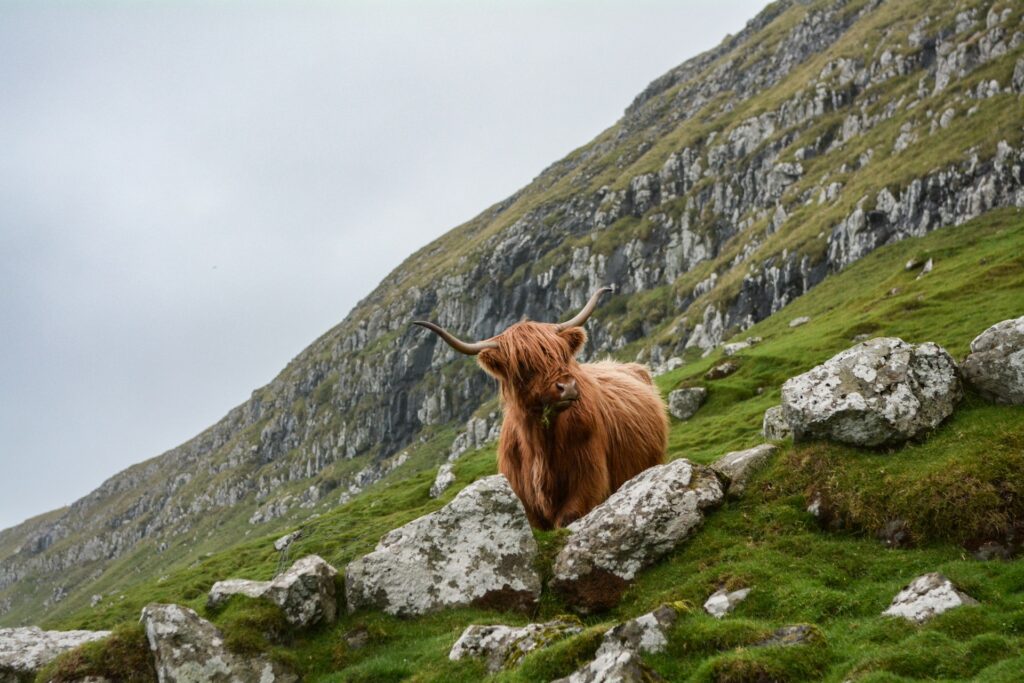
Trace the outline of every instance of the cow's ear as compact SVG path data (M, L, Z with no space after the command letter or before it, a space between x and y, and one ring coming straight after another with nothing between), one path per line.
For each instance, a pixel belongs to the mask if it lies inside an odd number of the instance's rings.
M575 356L581 350L587 339L586 331L581 327L572 327L558 333L566 340L569 345L571 353Z
M507 378L508 374L504 358L498 349L485 349L476 356L478 364L485 372L499 380L503 380Z

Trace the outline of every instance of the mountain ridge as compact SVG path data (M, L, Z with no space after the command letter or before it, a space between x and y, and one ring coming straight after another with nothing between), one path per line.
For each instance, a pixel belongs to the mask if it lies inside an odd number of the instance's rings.
M992 2L950 3L829 1L772 3L735 36L650 82L612 127L542 171L531 183L408 257L343 319L296 356L277 377L192 440L116 474L76 503L0 532L0 624L86 600L87 588L119 561L143 549L182 562L195 557L203 543L237 537L252 528L272 529L353 495L407 454L400 467L425 467L446 452L455 430L487 401L494 387L471 363L407 325L414 318L430 318L465 337L486 338L519 318L551 319L580 306L596 285L614 279L621 289L589 327L591 356L608 353L661 363L673 355L699 354L780 309L807 290L882 244L967 220L998 206L1024 205L1019 168L1024 158L1014 112L1024 81L1020 9ZM927 154L902 151L928 142ZM940 105L955 112L944 126Z

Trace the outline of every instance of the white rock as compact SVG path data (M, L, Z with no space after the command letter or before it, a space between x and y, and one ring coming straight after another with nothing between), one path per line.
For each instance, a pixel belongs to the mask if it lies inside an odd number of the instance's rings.
M237 655L226 649L222 633L214 625L198 616L193 610L179 605L154 603L146 606L142 612L142 621L155 662L159 683L295 683L299 678L278 663L258 655Z
M808 372L788 380L782 387L783 417L792 429L796 439L824 438L860 446L876 446L903 442L937 426L950 415L962 396L956 364L946 351L934 343L911 345L898 338L875 338L846 350Z
M801 316L791 320L788 327L793 328L801 326L811 321L811 318L808 316Z
M472 625L466 628L449 653L449 660L457 661L469 656L486 659L488 670L493 673L505 668L517 665L527 653L546 646L566 636L581 632L582 628L578 623L560 620L543 623L534 623L521 627L515 627L504 625Z
M604 649L628 649L640 653L657 653L663 651L668 643L667 637L668 632L678 619L678 611L669 605L663 605L653 611L615 626L606 633L597 654L599 657Z
M791 436L792 432L783 415L782 405L769 407L764 414L762 426L762 435L766 440L773 441L781 441Z
M277 539L274 544L274 549L280 552L287 548L296 540L302 536L302 530L297 530Z
M389 533L382 538L375 551L349 564L346 570L346 590L349 610L376 608L395 615L421 614L443 608L475 604L526 609L535 604L540 592L540 579L533 566L537 547L522 505L502 475L495 475L477 481L464 489L446 506Z
M987 397L998 402L1019 405L1024 404L1024 316L1016 319L1005 320L990 327L972 341L971 352L964 361L962 369L965 379Z
M743 341L730 343L723 346L723 354L726 356L732 356L761 342L763 338L757 337L749 337Z
M647 469L629 481L603 503L568 527L571 534L555 560L552 585L566 596L569 603L582 612L607 608L616 604L628 584L641 569L653 563L685 541L702 523L705 510L722 502L723 494L718 478L709 468L680 459L671 463Z
M110 635L110 631L89 631L85 630L65 631L44 631L37 627L0 628L0 681L12 680L17 681L23 678L30 678L40 669L61 654L85 643L103 639Z
M210 590L207 603L209 608L217 608L232 595L240 594L253 598L263 597L279 605L289 623L302 627L322 622L333 623L337 612L337 603L334 579L338 571L317 555L309 555L298 560L285 572L271 581L257 581L242 579L232 579L216 582Z
M717 619L721 619L734 609L736 605L743 601L749 594L751 589L746 588L730 592L723 588L711 595L703 605L706 612Z
M700 387L693 387L678 389L670 392L668 396L668 409L670 414L680 420L686 420L694 415L706 399L707 395L707 389Z
M932 258L929 258L925 263L921 271L918 275L917 280L928 274L931 273L934 267L934 263Z
M964 605L977 605L977 601L956 588L948 578L938 573L929 573L915 579L894 598L891 605L881 614L889 616L896 616L920 623L929 619L950 609Z
M730 497L737 497L742 495L751 476L770 459L778 450L777 446L770 444L762 444L753 448L727 453L713 463L711 468L726 478L729 482L727 492Z
M437 474L429 492L430 498L437 498L454 483L456 478L453 472L453 463L444 463L439 468Z

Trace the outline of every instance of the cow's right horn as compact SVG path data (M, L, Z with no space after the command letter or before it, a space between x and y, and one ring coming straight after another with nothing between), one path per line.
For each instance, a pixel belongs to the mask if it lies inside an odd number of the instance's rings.
M440 337L450 346L461 353L469 355L478 355L482 350L498 347L498 343L494 341L484 341L469 343L460 340L438 325L434 323L426 321L413 321L413 324L420 326L432 331Z
M556 326L558 331L561 331L573 327L582 326L590 316L596 307L599 299L603 293L616 291L614 285L602 287L595 291L585 306L575 317Z

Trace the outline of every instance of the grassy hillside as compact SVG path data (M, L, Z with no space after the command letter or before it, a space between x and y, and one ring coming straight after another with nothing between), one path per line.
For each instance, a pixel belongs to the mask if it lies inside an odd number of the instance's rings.
M520 668L494 676L496 681L537 681L566 675L591 656L605 627L671 601L688 609L672 632L668 651L646 660L669 680L718 681L856 681L951 680L1019 681L1024 667L1024 561L976 561L965 546L1003 537L1024 519L1024 409L989 404L970 392L954 416L924 440L895 450L873 451L818 443L784 446L772 464L756 477L745 498L713 512L697 535L664 561L642 573L615 611L585 619L585 632L525 658ZM1024 212L1005 208L970 223L881 248L742 335L764 337L764 342L739 354L740 371L722 380L706 381L703 373L720 359L719 351L657 379L663 392L684 385L706 385L710 397L695 418L672 426L670 455L708 463L729 450L758 444L763 410L778 402L781 382L851 345L854 335L897 335L911 342L936 341L961 360L972 338L994 322L1024 314ZM193 607L225 629L231 646L242 651L265 650L292 663L309 681L479 681L487 678L481 662L449 662L447 652L469 623L525 623L525 616L478 610L456 610L405 620L374 613L343 615L337 624L311 633L290 633L272 608L239 598L217 613L205 612L205 594L215 580L231 577L270 578L278 563L271 536L262 536L130 588L111 600L43 624L59 628L120 627L115 645L93 646L64 658L53 671L111 671L145 648L135 625L141 607L149 601L179 602ZM365 494L306 523L291 558L315 552L342 569L348 561L372 549L382 534L449 501L465 484L495 471L493 448L466 455L456 464L457 483L436 502L427 495L434 471L424 469ZM951 611L920 627L878 615L911 578L929 571L941 571L982 604ZM749 598L720 623L703 613L699 605L721 585L753 588ZM809 645L752 649L746 646L781 625L811 623L817 635ZM875 535L897 519L908 532L913 547L890 549ZM826 530L805 510L811 493L827 496L833 521ZM551 618L570 609L546 594L532 620ZM921 278L903 267L910 258L934 258L935 271ZM369 632L369 646L350 650L343 635L357 628ZM536 533L549 560L560 543L558 533ZM810 315L810 323L790 329L790 319Z

